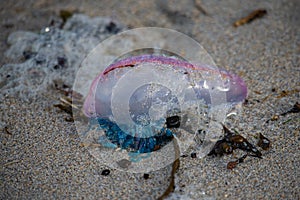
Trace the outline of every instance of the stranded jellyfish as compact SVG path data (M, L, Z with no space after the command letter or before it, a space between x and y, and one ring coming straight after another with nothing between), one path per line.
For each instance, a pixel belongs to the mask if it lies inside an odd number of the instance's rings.
M246 98L247 92L247 88L243 80L239 77L224 70L214 67L196 63L191 63L182 59L173 56L169 57L160 55L141 55L118 60L109 66L94 79L84 103L84 113L88 118L96 120L100 128L106 134L98 139L101 144L105 141L115 147L125 149L129 152L140 153L154 152L168 143L174 138L190 137L198 132L209 123L210 118L209 113L213 106L224 104L234 104L242 101Z

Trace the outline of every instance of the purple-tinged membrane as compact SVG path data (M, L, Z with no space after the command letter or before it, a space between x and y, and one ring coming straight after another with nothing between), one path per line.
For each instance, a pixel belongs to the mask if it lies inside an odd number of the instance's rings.
M111 114L111 103L112 91L120 78L130 70L138 66L144 65L148 63L153 66L156 65L164 66L173 68L177 72L182 74L182 76L187 76L187 79L191 79L193 83L191 86L198 99L202 99L207 105L210 105L212 99L211 98L210 92L216 88L219 92L223 92L226 98L225 101L228 103L236 103L244 101L247 95L247 87L244 81L240 77L225 70L203 65L196 65L173 57L169 57L153 55L143 55L139 56L131 57L117 61L109 66L94 79L91 86L87 97L84 103L84 112L87 117L99 117L108 118ZM205 74L208 74L215 79L220 79L224 87L210 88L206 85L209 82L220 81L220 80L210 80L206 81L205 78L198 78ZM136 93L135 99L145 98ZM174 80L174 84L181 84L178 80ZM137 103L136 111L138 111L140 104ZM161 92L156 94L163 96L163 92ZM167 79L172 79L172 77L163 77ZM141 89L145 90L148 88L143 88ZM156 72L160 74L160 71ZM198 77L195 79L192 77ZM122 98L121 96L117 98Z

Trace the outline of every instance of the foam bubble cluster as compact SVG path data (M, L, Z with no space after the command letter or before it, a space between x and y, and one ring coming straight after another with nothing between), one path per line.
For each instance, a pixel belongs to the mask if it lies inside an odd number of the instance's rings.
M16 63L5 64L0 69L0 88L2 91L1 95L14 95L18 94L22 99L27 99L35 96L36 94L44 91L56 81L62 82L66 85L72 86L76 72L85 56L100 42L106 38L124 29L122 25L117 22L113 21L109 18L97 17L93 18L80 14L75 14L63 25L61 21L53 25L45 28L38 33L26 31L18 31L9 35L8 42L11 45L4 55Z

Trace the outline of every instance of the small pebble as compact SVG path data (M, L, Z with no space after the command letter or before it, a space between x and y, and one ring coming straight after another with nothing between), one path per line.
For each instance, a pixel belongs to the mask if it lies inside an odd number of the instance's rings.
M191 153L191 157L193 158L197 158L197 154L195 153Z
M234 169L237 165L238 163L235 161L230 161L229 163L228 161L227 168L227 169L231 169L230 170Z
M263 149L264 150L268 150L270 148L271 144L270 140L260 133L259 134L259 140L257 144L257 145Z
M110 170L108 169L106 169L102 171L101 175L106 176L110 174Z
M147 179L145 180L149 179L149 174L145 174L143 175L144 179Z
M122 168L128 168L131 164L131 162L130 161L126 159L123 159L117 162L117 164Z
M168 128L179 128L180 126L180 117L178 116L173 116L166 118L167 129Z

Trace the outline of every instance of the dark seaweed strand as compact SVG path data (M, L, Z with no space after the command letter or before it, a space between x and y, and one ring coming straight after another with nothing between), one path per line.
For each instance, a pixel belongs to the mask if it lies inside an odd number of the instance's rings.
M177 141L175 138L174 143L175 153L175 157L178 158L173 162L171 174L170 178L171 178L169 185L165 191L157 200L162 200L169 196L170 193L174 192L175 186L175 174L179 168L180 166L180 161L179 157L180 153L179 146Z

